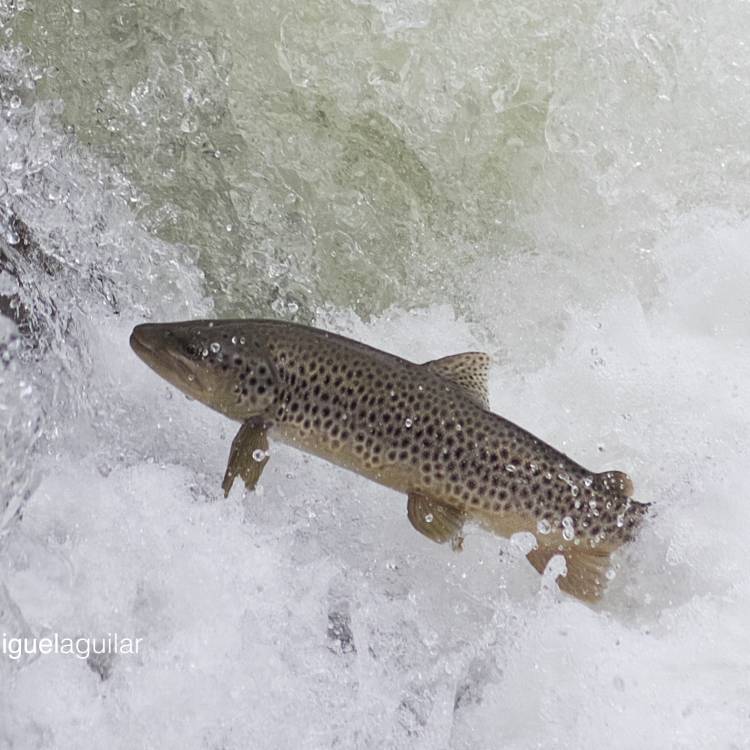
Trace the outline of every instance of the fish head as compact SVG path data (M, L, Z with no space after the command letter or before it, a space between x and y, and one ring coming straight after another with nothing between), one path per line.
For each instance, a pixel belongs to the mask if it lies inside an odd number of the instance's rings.
M131 334L130 345L139 357L159 375L187 395L233 419L241 421L263 413L275 401L277 374L261 340L254 336L246 321L209 320L137 325Z

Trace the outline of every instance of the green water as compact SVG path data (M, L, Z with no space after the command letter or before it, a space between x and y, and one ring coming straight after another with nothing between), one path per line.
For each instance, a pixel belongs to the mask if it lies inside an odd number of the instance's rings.
M561 283L581 285L581 296L595 300L618 286L624 268L647 300L653 285L648 256L659 234L683 208L717 201L731 207L748 204L747 161L727 147L750 137L744 110L731 94L747 82L747 67L722 80L719 98L709 69L725 62L723 48L709 43L718 34L732 40L740 35L728 21L711 17L709 5L683 7L664 3L522 3L342 1L278 3L78 0L64 3L29 2L13 23L14 39L29 46L33 60L48 74L39 82L39 95L63 101L62 121L137 186L136 217L162 239L196 248L220 314L279 314L307 319L318 306L345 307L367 317L395 305L411 307L447 300L472 319L496 319L508 311L478 298L476 278L491 282L510 254L527 253L530 273L561 274ZM596 262L597 281L582 280L592 259Z

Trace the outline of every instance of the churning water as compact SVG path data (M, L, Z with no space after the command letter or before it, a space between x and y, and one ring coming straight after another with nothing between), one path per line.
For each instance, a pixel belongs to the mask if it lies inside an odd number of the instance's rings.
M0 629L9 636L106 637L109 632L143 640L139 654L83 659L66 654L0 658L0 748L382 748L750 748L750 579L747 560L750 381L750 4L736 0L583 0L563 3L499 0L200 0L0 0L0 306L18 320L0 317L0 524ZM171 390L130 353L126 337L137 322L210 315L274 316L321 324L418 361L477 347L492 354L491 406L592 469L625 469L655 511L637 542L623 553L606 599L593 609L563 596L525 562L522 545L470 529L461 556L428 542L409 527L403 497L292 450L275 446L259 492L222 498L220 485L234 425Z

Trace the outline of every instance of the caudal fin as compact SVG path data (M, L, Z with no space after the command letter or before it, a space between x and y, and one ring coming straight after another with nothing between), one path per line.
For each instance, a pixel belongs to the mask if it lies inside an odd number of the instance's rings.
M538 572L542 574L551 558L557 554L562 554L565 558L567 571L565 575L558 578L558 584L561 590L587 602L594 602L599 600L604 592L608 581L607 573L611 566L610 557L611 549L600 546L594 547L578 546L565 548L561 550L557 547L540 546L527 554L527 558Z

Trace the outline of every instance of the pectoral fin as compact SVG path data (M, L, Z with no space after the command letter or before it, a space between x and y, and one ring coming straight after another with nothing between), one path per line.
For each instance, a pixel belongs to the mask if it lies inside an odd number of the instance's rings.
M450 542L453 550L461 550L463 539L461 533L465 517L464 513L422 494L413 492L408 495L407 513L409 519L415 529L431 540L440 544Z
M249 490L254 489L268 460L268 442L267 435L268 425L262 421L252 419L243 423L233 441L230 451L228 463L222 485L226 498L231 490L235 477L240 476Z

